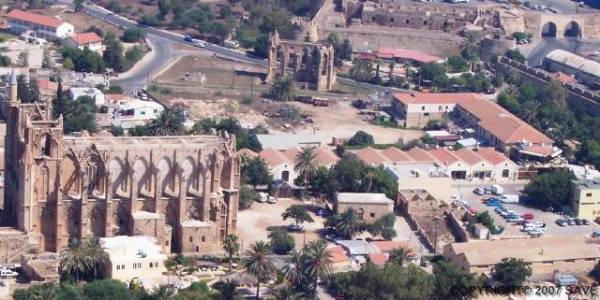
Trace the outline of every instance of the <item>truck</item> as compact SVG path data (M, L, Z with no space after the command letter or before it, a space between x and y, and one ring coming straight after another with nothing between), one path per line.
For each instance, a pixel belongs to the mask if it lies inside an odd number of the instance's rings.
M519 195L507 194L501 197L502 202L505 203L519 203Z
M491 193L495 195L502 195L504 192L503 188L500 186L496 184L492 184L494 185L491 185L489 189L490 189Z

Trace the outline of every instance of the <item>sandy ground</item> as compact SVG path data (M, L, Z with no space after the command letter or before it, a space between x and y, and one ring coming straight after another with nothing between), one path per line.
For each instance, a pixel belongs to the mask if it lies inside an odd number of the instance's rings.
M13 39L0 44L0 47L6 47L7 52L1 53L11 58L13 64L18 64L18 57L21 52L27 52L29 56L28 58L29 68L41 68L43 57L43 47L39 45L30 44L22 40L17 39Z
M370 124L363 120L356 109L348 102L341 101L337 101L337 103L328 107L316 107L311 105L294 102L293 104L297 106L303 110L312 114L314 123L301 128L297 128L294 132L299 133L315 133L320 137L322 142L327 144L331 142L333 137L344 139L353 136L357 130L362 130L367 132L374 136L375 143L382 144L390 144L395 143L402 139L406 141L419 138L423 134L421 131L393 128L389 128ZM277 132L270 130L271 134Z
M294 204L302 204L302 202L297 200L280 198L276 204L260 203L256 202L248 209L239 211L238 216L238 222L237 227L243 249L246 249L251 243L262 240L267 241L269 240L268 236L269 232L265 229L269 226L286 226L295 222L291 219L283 221L281 215L286 208ZM314 223L304 223L305 233L289 233L294 237L296 248L301 250L304 241L308 242L319 239L317 231L322 228L324 219L311 213L311 215L315 221Z
M74 25L76 32L83 32L87 29L93 25L99 28L104 32L111 32L118 36L122 34L123 30L117 27L107 23L103 21L80 12L73 13L64 13L63 16L66 22L68 22Z

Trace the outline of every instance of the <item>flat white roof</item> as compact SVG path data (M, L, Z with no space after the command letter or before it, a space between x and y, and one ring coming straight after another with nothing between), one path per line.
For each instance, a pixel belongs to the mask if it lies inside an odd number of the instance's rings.
M387 198L385 194L381 193L337 193L337 199L338 203L361 203L384 204L388 204L393 202L391 199Z
M99 89L90 87L72 87L68 90L75 96L76 95L104 95Z
M286 149L296 147L300 147L312 145L320 145L321 141L319 137L315 134L289 134L285 133L283 134L261 134L257 135L257 137L262 146L263 149L272 148L278 150Z
M148 236L116 236L114 237L105 237L100 239L103 247L110 257L111 261L128 261L142 258L164 260L168 257L162 252L160 247L158 246L155 238Z
M119 108L123 110L132 110L146 108L154 109L158 109L162 110L163 106L157 102L151 101L136 100L138 99L135 100L127 101L120 104Z

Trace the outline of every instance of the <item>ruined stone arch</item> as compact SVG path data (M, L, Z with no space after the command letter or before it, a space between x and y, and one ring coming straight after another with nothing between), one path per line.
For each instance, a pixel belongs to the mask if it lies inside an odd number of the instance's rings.
M566 25L564 29L564 37L570 37L581 38L582 33L581 30L581 26L575 21L571 21L566 24Z
M186 180L186 184L185 186L186 190L192 189L197 190L198 184L198 170L196 166L195 160L191 156L187 156L183 161L181 164L182 172L183 176Z
M551 37L556 38L557 36L557 27L555 23L551 21L547 22L542 26L541 36L544 37Z
M106 173L104 161L102 159L97 153L93 153L86 162L85 166L86 177L88 181L86 184L89 195L104 194L105 192Z

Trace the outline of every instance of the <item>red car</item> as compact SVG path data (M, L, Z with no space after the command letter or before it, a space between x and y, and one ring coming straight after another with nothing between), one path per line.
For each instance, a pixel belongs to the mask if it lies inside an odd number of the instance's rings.
M534 218L534 215L531 213L526 213L521 216L523 219L530 220Z

